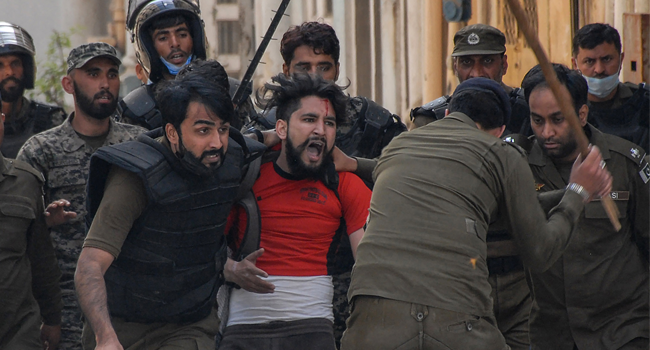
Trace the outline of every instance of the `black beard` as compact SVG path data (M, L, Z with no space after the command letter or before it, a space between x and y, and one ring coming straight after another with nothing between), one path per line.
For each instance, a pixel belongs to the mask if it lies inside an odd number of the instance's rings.
M216 150L204 151L200 157L196 157L193 153L185 148L182 141L182 137L179 132L179 150L176 154L180 161L183 168L191 173L204 178L215 176L219 168L225 159L225 154L223 148ZM213 155L219 155L219 162L208 165L203 164L202 160L207 157Z
M286 157L288 166L291 173L294 176L301 179L306 178L310 178L315 180L324 181L327 173L326 170L333 161L332 155L333 147L329 151L324 149L323 159L319 165L313 166L309 166L303 162L301 155L304 151L309 143L314 140L314 138L310 138L297 147L294 146L290 138L288 136L286 144ZM324 139L323 142L327 145Z
M542 150L545 155L554 160L562 160L570 155L576 151L577 147L577 140L572 130L567 136L566 141L558 148L554 150L549 151L543 146L547 139L539 139ZM559 140L554 140L555 143ZM564 141L563 139L558 141Z
M8 77L0 82L0 91L1 97L3 102L12 103L16 102L19 98L23 96L25 89L23 81L14 77ZM5 86L9 81L13 81L16 85L8 89L5 88Z
M115 112L117 105L117 99L107 90L100 91L91 98L87 95L78 89L77 84L73 82L77 105L84 113L93 118L99 120L103 120L109 117ZM94 100L103 96L109 96L113 101L109 104L101 104L95 105Z

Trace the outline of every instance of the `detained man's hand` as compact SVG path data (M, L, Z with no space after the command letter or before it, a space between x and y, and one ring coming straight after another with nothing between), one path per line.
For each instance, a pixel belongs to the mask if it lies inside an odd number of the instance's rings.
M41 331L40 336L42 345L44 350L53 350L57 349L60 340L61 330L61 325L55 325L49 326L51 325L41 324Z
M49 204L45 210L45 220L48 227L53 227L65 223L74 218L76 219L77 213L70 211L65 211L65 208L70 206L70 202L64 199L59 199Z
M246 257L246 258L239 262L237 262L229 258L224 269L224 276L227 281L235 283L244 289L250 292L261 293L273 293L275 287L273 284L262 279L259 277L268 277L268 274L255 266L257 258L258 258L264 253L264 249L260 248Z

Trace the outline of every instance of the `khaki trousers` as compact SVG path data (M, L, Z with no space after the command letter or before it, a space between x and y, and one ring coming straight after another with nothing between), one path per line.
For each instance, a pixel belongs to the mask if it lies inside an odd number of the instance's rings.
M490 350L509 350L504 338L496 326L494 320L441 309L428 306L369 296L357 296L352 300L351 315L347 322L347 328L341 341L341 350L416 350L446 350L450 349L459 350L475 349Z
M186 324L181 324L159 323L148 324L128 322L115 318L111 319L113 327L117 335L120 342L125 350L152 350L156 349L175 350L214 350L215 346L215 337L218 332L219 326L219 321L216 314L216 309L213 308L211 314L204 319L194 323ZM95 336L88 322L84 322L82 340L84 349L89 350L95 349Z

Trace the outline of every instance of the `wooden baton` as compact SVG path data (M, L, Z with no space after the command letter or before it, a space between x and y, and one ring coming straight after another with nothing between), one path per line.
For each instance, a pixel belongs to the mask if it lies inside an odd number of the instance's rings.
M589 151L588 147L589 142L586 136L573 107L572 100L566 87L560 83L554 70L537 36L529 22L519 0L507 0L512 11L516 19L519 29L523 31L525 37L529 45L533 51L539 63L546 81L548 85L559 104L561 112L570 126L577 138L577 145L583 159L588 155ZM618 211L614 202L608 195L601 198L601 202L615 230L619 231L621 227L618 217Z

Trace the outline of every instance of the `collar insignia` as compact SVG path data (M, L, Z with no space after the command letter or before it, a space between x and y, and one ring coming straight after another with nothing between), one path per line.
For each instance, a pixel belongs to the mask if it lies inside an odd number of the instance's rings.
M640 151L636 148L632 148L630 151L632 156L636 158L638 158L642 155L640 155Z
M541 184L535 183L535 187L536 191L540 191L541 188L545 186L545 184Z

